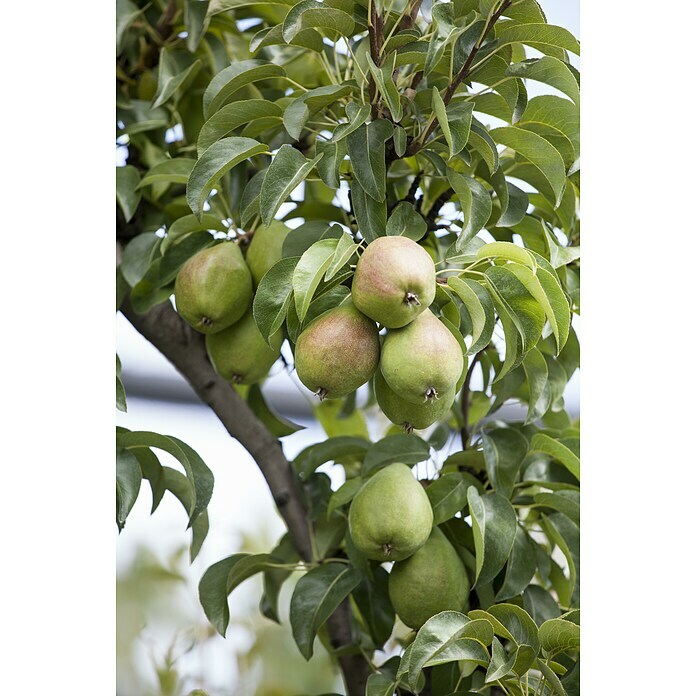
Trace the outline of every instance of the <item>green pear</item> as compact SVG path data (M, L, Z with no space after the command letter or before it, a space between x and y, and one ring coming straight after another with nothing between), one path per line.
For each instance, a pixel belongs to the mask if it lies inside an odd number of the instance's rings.
M273 220L269 226L260 226L254 233L246 253L246 261L252 276L254 287L257 287L265 273L282 258L282 250L284 241L290 230L282 221Z
M374 381L374 389L377 402L384 414L395 424L403 427L406 433L410 433L414 429L421 429L426 428L438 420L444 417L451 407L455 397L454 389L440 395L438 399L428 400L417 405L402 398L393 391L386 382L380 370L376 370Z
M279 357L283 336L281 330L271 337L271 346L268 345L259 331L250 308L238 322L220 332L206 335L206 347L212 363L218 373L227 380L236 384L251 384L259 382L267 373Z
M412 322L403 328L388 331L383 344L380 366L382 374L389 387L401 398L414 404L420 404L439 399L453 390L464 369L464 358L460 344L447 327L430 310L426 310Z
M178 273L175 283L175 297L177 310L187 323L200 332L208 334L220 331L235 323L244 315L252 300L252 277L236 242L224 242L199 252L187 261Z
M298 376L302 383L321 399L339 398L348 395L370 379L376 370L379 362L380 344L376 324L357 310L350 301L325 312L311 322L297 339L295 351L295 365Z
M404 623L411 628L418 629L432 616L446 610L465 612L468 608L470 584L464 565L454 548L439 528L435 527L426 543L407 559L394 564L389 575L388 588L390 599L396 612Z
M362 254L357 264L352 284L352 297L356 307L370 318L388 328L398 328L407 325L428 308L434 299L436 290L436 279L434 262L427 251L411 239L400 236L379 237L370 243Z
M381 469L362 486L351 503L348 520L351 537L357 549L370 559L381 561L400 561L412 555L426 542L432 529L433 513L428 497L408 466L395 462Z

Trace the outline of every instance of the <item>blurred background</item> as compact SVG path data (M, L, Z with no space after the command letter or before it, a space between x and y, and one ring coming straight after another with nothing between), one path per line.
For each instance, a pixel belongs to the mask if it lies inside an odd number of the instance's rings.
M209 409L203 406L174 368L118 314L116 320L117 350L122 363L122 379L127 393L128 411L117 415L117 424L133 430L147 430L176 436L194 448L215 473L215 488L209 508L210 531L194 564L189 563L190 532L186 531L187 516L177 499L166 494L155 514L150 516L151 496L145 485L117 542L117 696L183 696L198 688L213 696L288 696L342 692L341 680L318 641L312 662L306 663L293 643L286 617L294 579L285 583L280 598L282 626L268 620L257 610L262 591L260 574L244 582L230 597L230 625L225 640L214 631L204 615L197 596L197 584L206 568L227 556L242 551L254 553L269 552L285 531L265 482L249 454L226 432ZM303 448L327 437L311 411L312 395L277 362L263 386L264 395L275 410L306 428L282 440L286 456L291 459ZM541 0L549 23L561 25L580 37L578 1ZM567 386L566 406L572 417L579 414L579 376L577 372ZM387 421L375 413L367 420L371 436L378 437L387 429ZM528 83L529 96L552 90L537 83ZM176 461L158 450L162 463L178 468ZM327 470L336 487L342 483L339 471ZM122 164L126 154L124 146L117 151L117 163ZM504 418L517 416L513 404ZM578 316L572 322L580 337ZM302 218L291 221L291 227L301 224ZM537 54L528 49L529 58Z

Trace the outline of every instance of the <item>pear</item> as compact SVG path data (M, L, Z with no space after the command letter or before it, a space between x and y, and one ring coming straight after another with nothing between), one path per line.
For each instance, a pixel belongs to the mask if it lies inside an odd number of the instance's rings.
M418 629L432 616L446 610L465 612L468 608L470 584L464 565L454 548L439 528L434 527L428 541L408 559L395 563L390 572L388 584L388 591L394 609L404 623L411 628Z
M302 383L321 399L339 398L348 395L370 379L378 367L380 347L378 331L375 323L357 310L350 301L325 312L311 322L298 337L295 350L295 365L298 376Z
M460 344L448 329L429 309L403 328L388 331L383 344L380 366L382 374L389 387L401 398L414 404L423 404L443 397L453 390L464 368L464 359Z
M257 287L265 273L282 258L282 250L284 241L290 230L283 222L273 220L268 226L260 226L254 233L246 253L246 261L252 276L254 287Z
M356 307L370 318L388 328L398 328L407 325L428 308L434 299L436 290L436 279L434 262L426 250L410 238L399 236L379 237L370 243L362 254L357 264L352 284L352 297Z
M426 428L444 416L450 409L455 397L454 388L435 399L416 404L404 400L393 391L386 382L379 369L374 376L374 389L377 402L384 414L395 424L403 427L406 433L410 433L414 429L421 429Z
M393 463L381 469L360 488L350 506L348 521L351 537L356 547L368 558L380 561L400 561L412 555L426 542L432 529L433 513L428 497L423 488L413 475L409 467L400 463Z
M200 332L208 334L223 330L237 321L244 315L252 300L252 277L236 242L224 242L199 252L187 261L178 273L175 283L175 297L177 310L187 323Z
M218 373L227 380L236 384L252 384L260 381L268 372L279 356L283 337L282 332L278 331L271 339L271 346L268 345L259 331L250 308L238 322L220 332L206 335L206 347L212 363Z

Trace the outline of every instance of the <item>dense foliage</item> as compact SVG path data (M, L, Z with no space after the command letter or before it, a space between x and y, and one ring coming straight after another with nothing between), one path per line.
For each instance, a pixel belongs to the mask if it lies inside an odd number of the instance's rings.
M304 533L273 491L289 531L267 555L234 554L210 567L200 582L200 599L212 624L224 635L229 621L228 594L257 572L264 574L263 614L276 621L279 590L293 569L306 570L293 593L290 620L299 651L310 660L317 634L340 660L348 694L579 694L579 424L564 410L564 387L579 366L579 344L571 320L579 311L579 76L568 57L579 52L578 42L565 28L549 25L536 0L458 0L421 5L421 0L173 1L117 0L117 136L127 164L117 168L118 305L135 324L171 302L178 273L186 263L208 248L237 243L253 275L253 324L275 351L284 340L283 361L289 371L298 339L313 320L349 301L356 264L369 243L385 235L408 237L431 256L438 274L431 311L456 339L465 361L450 406L431 427L414 432L397 421L375 442L369 438L365 417L379 415L373 387L316 403L316 414L329 436L300 453L289 468L306 519ZM350 504L363 485L395 462L410 466L427 461L432 474L423 482L435 524L455 551L471 587L466 610L438 612L413 633L401 653L376 667L373 658L392 635L395 619L385 567L358 551L347 530ZM153 511L168 490L183 503L193 530L192 559L209 531L206 508L213 492L213 473L195 452L177 437L117 429L117 523L122 527L145 478L152 488ZM255 377L230 385L272 437L281 439L297 429L270 409ZM249 257L256 235L276 238L261 261ZM320 466L343 467L346 482L335 491ZM503 406L524 403L527 416L519 420L501 419ZM157 448L178 458L182 471L160 465ZM333 625L342 617L351 640L338 639ZM530 82L545 84L549 93L528 98ZM127 407L117 365L117 406ZM308 529L311 551L296 543ZM478 390L472 388L474 372L481 376Z

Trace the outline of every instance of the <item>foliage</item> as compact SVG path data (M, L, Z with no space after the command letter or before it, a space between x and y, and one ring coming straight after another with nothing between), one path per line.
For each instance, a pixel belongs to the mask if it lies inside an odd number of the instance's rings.
M406 235L430 252L438 270L437 294L432 307L462 344L470 365L452 410L428 432L406 435L391 427L376 443L355 430L375 403L352 394L336 409L317 403L317 415L330 438L303 451L292 464L313 531L314 557L301 563L286 537L270 554L235 554L210 567L200 583L200 599L210 620L223 635L227 624L227 596L244 579L263 572L266 615L277 620L272 608L284 579L297 567L306 570L293 596L290 619L300 652L310 659L316 634L328 645L325 628L328 617L350 596L355 649L366 656L383 647L395 623L379 564L361 557L346 532L347 509L361 482L391 462L433 462L438 473L425 485L438 523L465 562L473 587L468 614L448 610L429 619L402 653L371 673L366 694L452 693L579 694L579 425L564 411L564 387L579 366L579 345L571 320L579 311L579 75L568 59L580 46L566 29L548 24L536 0L457 0L421 8L420 1L306 0L299 1L117 1L117 138L127 150L126 166L117 169L118 237L124 249L117 272L117 295L141 315L170 298L177 272L192 255L226 237L246 247L256 230L278 218L291 227L280 258L258 285L253 305L254 318L266 341L281 327L291 349L308 321L346 300L357 253L379 235ZM153 510L167 489L182 501L193 530L192 558L207 533L206 507L212 493L213 474L192 449L172 436L117 432L117 521L121 528L145 478L153 489ZM248 391L248 405L277 438L296 430L271 412L258 387ZM336 492L318 468L327 464L345 469L346 483ZM520 421L500 420L500 408L513 401L526 404L526 417ZM184 473L160 465L152 448L167 450L181 462ZM528 97L527 81L543 83L558 93ZM127 406L117 367L117 406ZM471 390L473 371L481 371L482 389ZM457 438L462 450L446 456Z

